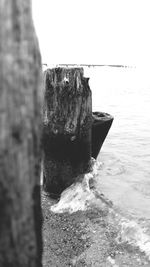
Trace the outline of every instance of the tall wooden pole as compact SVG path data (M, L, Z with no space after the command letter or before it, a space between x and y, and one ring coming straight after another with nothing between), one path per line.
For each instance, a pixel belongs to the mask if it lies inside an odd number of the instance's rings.
M91 91L88 83L88 79L83 76L83 68L55 68L53 69L48 69L44 74L44 83L45 95L44 108L43 129L44 167L44 189L53 195L58 195L67 187L75 181L76 177L88 171L90 166L91 152L91 137L92 115L92 108Z
M41 267L42 242L41 235L41 218L40 195L40 142L39 138L40 120L40 105L41 73L41 60L38 45L33 26L31 12L31 4L30 0L0 0L0 266L3 267L30 267Z

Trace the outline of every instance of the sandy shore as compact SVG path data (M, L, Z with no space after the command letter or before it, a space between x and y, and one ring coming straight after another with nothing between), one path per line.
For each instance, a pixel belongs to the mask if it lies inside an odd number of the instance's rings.
M96 200L91 203L89 208L85 211L78 211L71 214L67 213L56 214L51 211L51 206L57 203L57 201L50 198L42 191L43 226L43 267L56 267L75 266L79 267L83 266L104 267L131 267L129 266L136 267L141 266L150 267L150 261L146 255L136 246L134 244L130 244L121 237L120 219L119 215L114 212L112 204L104 198L105 197L95 192Z

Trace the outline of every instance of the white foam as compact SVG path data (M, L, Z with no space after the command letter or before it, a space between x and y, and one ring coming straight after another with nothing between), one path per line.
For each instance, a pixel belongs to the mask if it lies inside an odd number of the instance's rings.
M99 166L100 168L100 163L92 159L93 164L92 171L88 173L83 175L81 178L81 182L78 182L72 185L64 191L63 192L59 201L59 202L51 207L51 211L55 212L56 213L60 213L67 212L72 213L81 210L83 211L87 209L92 201L95 199L95 196L92 190L90 190L89 183L90 179L95 179L96 175L97 177Z
M81 211L85 211L95 199L95 195L93 191L90 189L89 184L90 179L92 179L96 180L98 173L99 168L101 168L102 163L101 163L97 161L93 160L93 166L92 171L84 175L83 174L82 181L78 182L72 185L64 191L61 195L59 202L51 207L51 211L55 213L61 213L65 212L72 213L81 210ZM146 234L146 228L142 228L139 224L132 220L129 220L123 217L120 218L120 214L119 216L119 222L120 230L117 238L115 239L119 242L128 242L128 243L137 247L141 250L140 251L144 252L149 259L150 261L150 236ZM116 263L111 261L113 260L109 258L108 260L109 260L113 266L117 267Z
M143 252L144 252L149 259L150 261L150 237L145 233L146 229L144 228L143 228L134 221L130 221L126 219L122 219L120 223L121 227L121 231L118 237L120 239L123 241L127 242L130 244L137 246Z

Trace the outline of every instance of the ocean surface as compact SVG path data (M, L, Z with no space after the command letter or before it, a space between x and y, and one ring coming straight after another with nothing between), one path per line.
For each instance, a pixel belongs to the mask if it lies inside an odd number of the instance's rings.
M109 113L114 116L114 121L100 153L97 159L102 163L102 167L100 171L99 184L99 190L103 193L111 200L118 211L122 213L149 228L150 226L150 69L139 67L122 68L103 66L105 67L88 67L84 69L84 73L85 77L90 77L89 85L92 91L93 111L103 111Z
M102 67L84 67L84 76L90 78L89 83L92 93L93 111L101 111L109 113L114 116L114 120L106 139L98 156L95 167L98 172L97 179L97 190L113 203L112 211L116 214L121 231L117 234L121 236L122 240L138 247L141 251L145 253L150 261L150 110L150 68L143 67L130 67L126 68L120 67L100 66ZM64 199L60 199L59 207L64 202ZM65 199L70 199L70 195L67 195ZM66 205L71 202L70 201L64 204ZM81 201L78 205L81 206ZM77 202L75 197L75 202ZM41 182L42 184L42 175Z

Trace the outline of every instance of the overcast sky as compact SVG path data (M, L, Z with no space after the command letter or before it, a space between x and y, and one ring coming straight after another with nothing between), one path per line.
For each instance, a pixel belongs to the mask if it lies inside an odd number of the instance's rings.
M125 64L129 65L150 64L150 0L32 0L33 6L33 18L40 45L43 63L52 64L68 63L103 64Z

